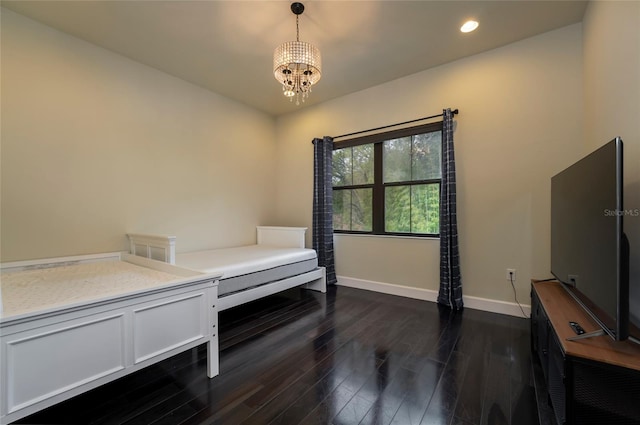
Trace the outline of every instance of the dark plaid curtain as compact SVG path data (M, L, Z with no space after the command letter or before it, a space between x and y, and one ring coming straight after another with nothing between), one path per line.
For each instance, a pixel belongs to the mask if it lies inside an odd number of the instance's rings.
M318 265L326 267L326 277L328 285L335 285L337 281L335 272L333 240L333 229L332 222L333 218L332 197L332 161L333 139L326 136L322 139L317 138L313 140L314 150L314 183L312 248L316 250L318 257Z
M453 115L451 109L443 110L442 150L442 177L440 199L440 286L437 302L456 310L462 309L463 305L459 256L456 205L456 189L455 166L453 138Z

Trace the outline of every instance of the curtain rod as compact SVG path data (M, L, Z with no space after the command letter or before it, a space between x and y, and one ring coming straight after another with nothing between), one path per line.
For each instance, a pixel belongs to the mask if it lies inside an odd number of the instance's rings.
M441 114L438 114L408 121L384 126L356 132L341 135L333 137L334 140L339 138L356 135L360 134L384 129L401 125L408 124L416 122L434 118L443 116L442 112ZM452 114L455 115L459 114L459 109L454 109L456 110L452 110Z

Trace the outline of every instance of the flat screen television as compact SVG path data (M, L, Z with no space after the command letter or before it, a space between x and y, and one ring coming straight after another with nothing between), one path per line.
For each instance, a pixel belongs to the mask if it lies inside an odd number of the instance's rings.
M555 176L551 180L551 272L609 336L618 341L627 339L629 335L629 245L623 230L623 218L625 213L623 205L623 143L620 138L616 138L606 144Z

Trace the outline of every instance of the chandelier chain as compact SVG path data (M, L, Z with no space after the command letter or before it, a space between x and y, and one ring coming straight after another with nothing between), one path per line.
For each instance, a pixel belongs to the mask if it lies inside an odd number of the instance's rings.
M299 41L299 15L296 15L296 41Z

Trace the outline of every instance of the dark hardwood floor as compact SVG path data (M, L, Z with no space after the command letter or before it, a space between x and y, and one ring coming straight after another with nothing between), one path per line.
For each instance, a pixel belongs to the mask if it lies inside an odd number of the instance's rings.
M536 400L535 367L530 352L529 320L468 309L456 313L432 303L342 287L330 289L327 295L296 289L220 313L220 376L207 379L204 346L194 349L23 419L17 423L63 424L336 424L416 424L504 425L554 424L543 412L548 411L545 397L539 410Z

